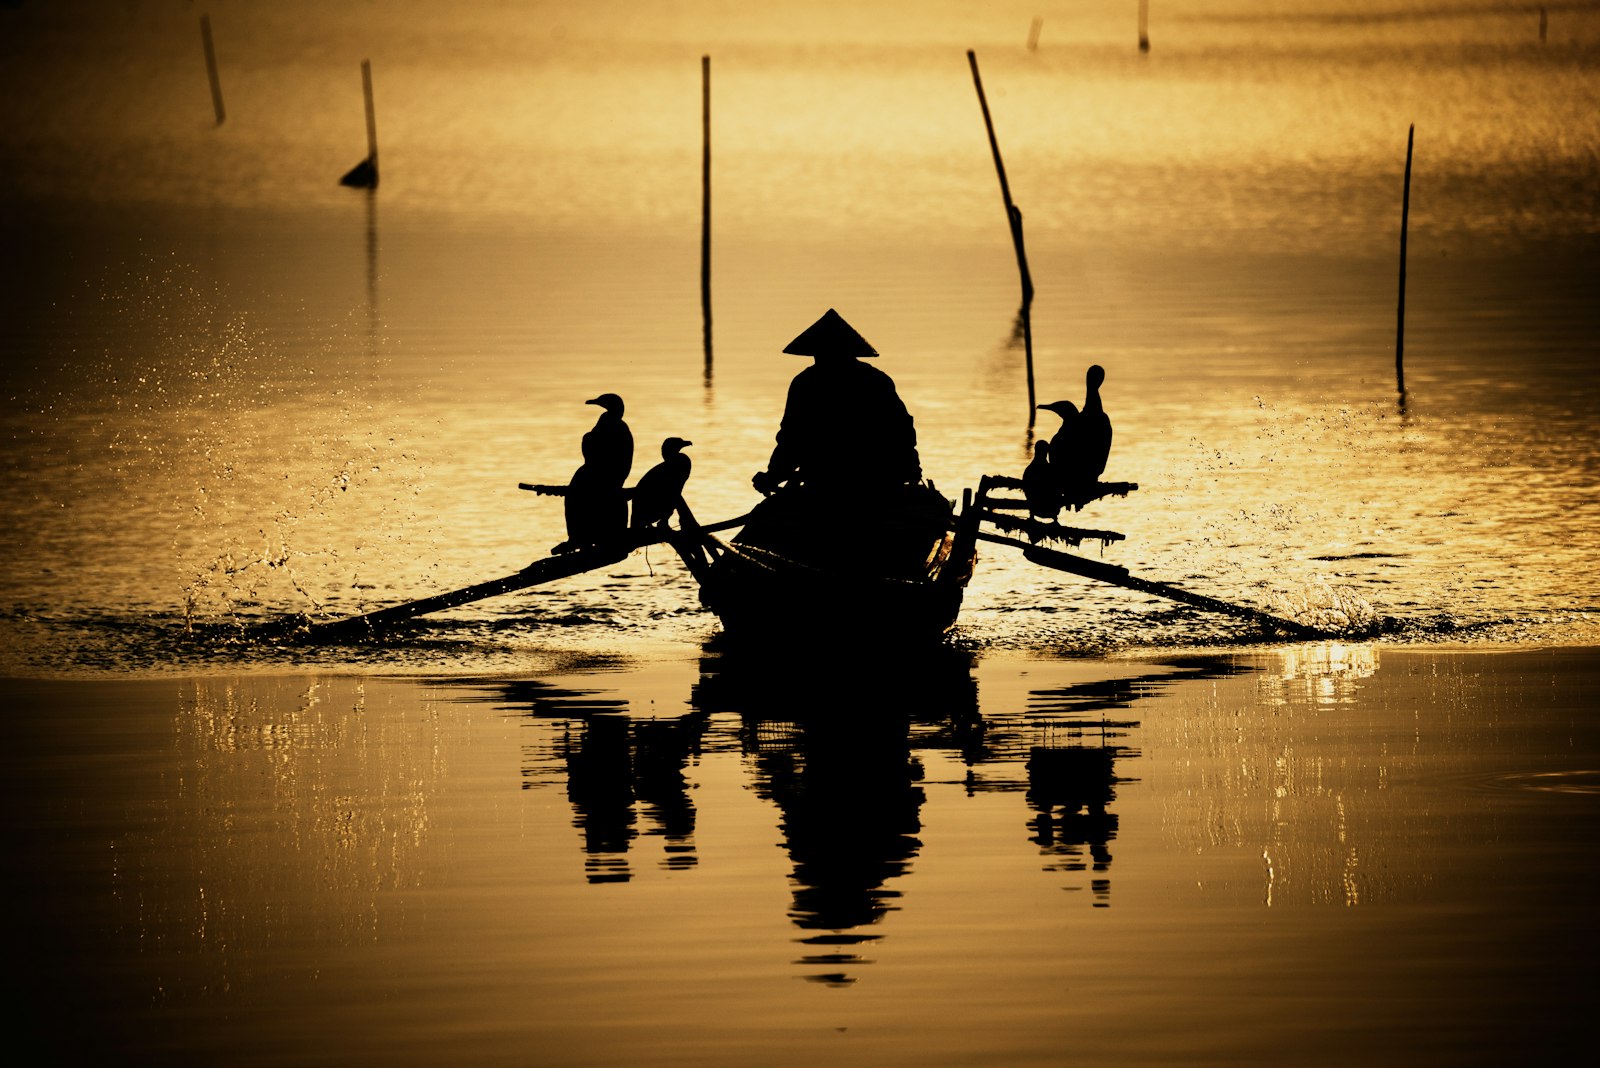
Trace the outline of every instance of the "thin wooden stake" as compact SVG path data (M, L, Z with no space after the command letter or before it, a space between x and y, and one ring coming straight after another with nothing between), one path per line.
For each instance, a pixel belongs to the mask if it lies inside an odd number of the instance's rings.
M702 177L701 298L703 319L704 379L709 386L712 378L713 356L711 288L711 136L710 113L710 56L702 56Z
M1019 313L1022 321L1024 342L1026 378L1030 429L1036 423L1036 398L1031 321L1031 279L1027 279L1022 211L1013 204L1010 211L1014 239L1020 260L1023 264L1024 278L1024 296Z
M1414 123L1409 127L1403 190L1402 215L1400 233L1398 303L1395 353L1395 362L1398 391L1403 402L1405 394L1403 359L1406 286L1409 203L1414 137Z
M1000 185L1004 207L1009 227L1012 233L1021 278L1023 298L1025 302L1031 301L1034 292L1020 233L1020 214L1012 199L1008 182L974 52L968 49L968 57Z
M365 59L362 62L362 72L369 159L376 171L378 154L373 87L370 61Z
M1043 22L1043 17L1035 16L1032 21L1028 38L1027 47L1030 52L1037 50L1038 44Z
M375 189L379 181L378 156L374 101L370 60L362 60L362 73L368 148L368 156L341 178L341 184L353 187Z
M201 14L201 31L204 54L206 62L214 108L216 125L222 125L226 117L209 15Z
M1021 282L1022 306L1020 313L1024 328L1028 390L1029 426L1033 425L1036 418L1031 336L1031 305L1034 289L1026 257L1022 226L1022 214L1013 201L981 79L974 51L968 49L967 54L998 177L1008 224L1013 240Z
M1138 12L1138 45L1140 53L1148 53L1150 48L1148 33L1148 0L1140 0Z

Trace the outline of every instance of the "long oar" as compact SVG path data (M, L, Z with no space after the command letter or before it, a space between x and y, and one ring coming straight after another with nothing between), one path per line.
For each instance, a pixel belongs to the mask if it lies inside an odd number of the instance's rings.
M514 574L355 616L323 622L279 621L262 626L255 631L256 638L284 637L292 634L314 640L333 640L343 638L369 638L416 617L612 565L626 558L632 551L647 545L669 543L682 539L685 532L662 527L634 532L619 540L540 559ZM700 533L709 533L743 525L749 514L695 529Z
M1302 639L1326 638L1326 632L1246 606L1223 601L1166 584L1134 577L1124 568L986 533L979 533L979 539L1021 548L1026 559L1040 565L1187 604L1206 610L1248 619Z

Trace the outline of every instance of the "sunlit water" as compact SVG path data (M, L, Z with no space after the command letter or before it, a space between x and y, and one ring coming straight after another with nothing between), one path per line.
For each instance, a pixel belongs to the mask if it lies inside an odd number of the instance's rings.
M917 420L925 471L953 499L985 473L1019 473L1031 436L1014 260L964 49L978 55L1039 293L1032 319L1037 400L1081 399L1083 368L1099 361L1117 437L1108 475L1142 487L1077 517L1128 536L1103 554L1137 574L1359 633L1585 636L1597 605L1596 288L1596 13L1582 6L1553 10L1541 43L1534 13L1293 9L1261 18L1218 7L1174 14L1142 57L1121 11L1048 16L1029 51L1030 8L778 8L763 17L709 6L676 14L456 5L387 18L227 4L212 7L228 120L214 125L193 12L176 4L116 9L82 21L28 8L6 12L8 229L4 616L16 670L129 670L208 660L235 623L299 613L328 618L520 569L563 537L558 502L517 491L518 481L563 481L599 391L624 394L644 465L668 434L694 440L689 502L704 521L745 512L797 360L778 351L825 307L836 306L876 344ZM658 548L605 573L455 611L392 650L355 650L357 660L422 667L498 663L531 647L699 640L716 630L677 561ZM959 636L970 643L1048 649L1234 641L1240 624L1042 570L993 547L970 588ZM700 54L713 55L714 359L706 376L699 313ZM1403 408L1393 367L1401 175L1408 124L1416 123ZM365 150L358 63L374 62L383 183L371 196L335 181ZM330 658L229 644L224 662L282 664Z
M1518 8L1402 2L1153 5L1149 54L1136 51L1135 5L696 3L210 4L228 120L216 126L192 4L17 4L0 10L0 202L2 206L0 668L8 682L7 806L20 847L8 999L65 1060L554 1064L1566 1062L1593 1001L1596 646L1600 590L1600 292L1600 13L1579 5ZM251 641L254 622L336 617L514 572L564 538L559 502L515 487L567 478L600 391L624 395L643 467L667 435L693 440L688 502L704 522L746 512L798 360L780 348L830 306L875 343L916 420L924 471L953 499L985 474L1018 474L1051 415L1031 426L1015 264L966 49L976 53L1038 291L1032 314L1036 400L1081 399L1085 367L1101 363L1116 437L1107 477L1140 484L1076 517L1126 540L1080 550L1146 577L1317 624L1340 641L1275 643L1244 622L1045 570L986 545L950 648L907 665L822 643L794 661L734 658L680 563L659 546L602 571L431 616L382 645ZM707 366L700 314L700 61L712 63L714 355ZM1415 123L1402 402L1394 369L1401 173ZM365 152L360 60L373 65L382 181L373 195L336 182Z

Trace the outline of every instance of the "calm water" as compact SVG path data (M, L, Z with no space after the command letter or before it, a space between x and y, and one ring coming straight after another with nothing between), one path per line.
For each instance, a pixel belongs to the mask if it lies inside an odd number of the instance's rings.
M21 822L15 857L35 876L15 886L15 1006L70 1064L82 1053L150 1063L806 1064L1571 1063L1592 1042L1596 933L1592 914L1600 757L1594 652L1430 652L1351 646L1198 658L1043 663L1003 656L876 667L866 684L827 672L789 672L778 700L770 677L713 656L633 670L591 664L519 681L224 677L128 684L34 681L11 687L16 742L5 755L7 808Z
M268 1062L333 1060L732 1064L831 1057L860 1063L1370 1061L1399 1050L1421 1064L1554 1056L1593 1002L1594 658L1600 638L1600 274L1600 10L1588 3L1532 8L1295 0L1247 9L1212 0L1152 14L1150 54L1135 49L1135 5L690 3L210 4L228 120L216 125L191 4L21 4L0 9L0 388L0 666L18 733L7 776L23 861L27 1004L56 1040L99 1034L128 1054ZM987 473L1019 473L1050 415L1030 427L1014 258L965 52L975 50L1029 246L1037 400L1081 399L1085 367L1100 362L1116 437L1107 476L1141 486L1080 516L1127 539L1083 550L1142 575L1328 626L1341 642L1273 645L1241 623L1040 569L1000 546L985 551L948 654L906 666L847 649L785 663L728 661L681 565L657 548L598 573L444 613L387 645L313 647L244 641L241 625L298 614L327 619L516 571L564 537L559 503L515 488L568 477L599 392L622 393L643 461L667 435L693 440L688 503L707 522L747 511L797 361L780 348L830 306L873 341L917 421L924 471L953 499ZM700 58L712 56L714 356L707 367L700 324ZM1394 341L1401 172L1414 123L1404 404L1395 392ZM383 183L372 195L336 182L365 152L360 61L373 66Z

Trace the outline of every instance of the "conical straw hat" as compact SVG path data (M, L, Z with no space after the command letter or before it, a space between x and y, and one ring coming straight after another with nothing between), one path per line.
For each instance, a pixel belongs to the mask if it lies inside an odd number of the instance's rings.
M879 356L878 352L833 309L829 309L825 314L782 349L783 353L812 356L841 356L862 358Z

